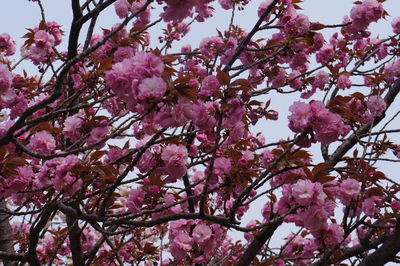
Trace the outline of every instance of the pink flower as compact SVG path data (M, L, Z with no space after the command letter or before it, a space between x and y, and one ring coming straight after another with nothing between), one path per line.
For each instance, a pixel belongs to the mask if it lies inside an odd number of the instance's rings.
M400 17L397 17L393 19L391 25L393 29L393 32L397 34L400 34Z
M277 88L284 86L286 81L286 72L283 68L279 68L279 71L277 75L272 77L271 82L272 87Z
M339 243L344 240L343 239L344 232L342 228L338 224L334 223L335 224L330 224L326 230L325 244L332 245L334 245Z
M325 209L321 206L315 205L313 205L307 208L307 209L299 218L307 229L314 230L316 230L324 228L327 226L327 220L330 216L330 213Z
M379 198L375 196L365 199L362 203L361 206L362 211L368 216L372 218L374 218L379 212L380 211L376 204L379 200Z
M352 19L352 23L351 27L355 28L354 29L359 31L366 30L371 22L375 22L379 20L382 16L384 10L382 6L382 4L375 0L364 0L362 3L353 7L350 12L350 18Z
M394 209L392 210L397 212L400 211L400 201L398 200L393 200L391 203L391 208Z
M222 64L228 64L233 55L236 50L237 46L237 40L232 37L229 37L224 46L224 52L221 56L221 60L220 58Z
M338 197L342 202L345 205L349 205L352 199L357 197L361 190L361 186L359 182L356 180L351 178L347 178L341 182L339 187L337 191L338 193Z
M254 232L250 232L252 231L248 232L245 232L244 234L244 238L249 242L251 242L253 240L254 236ZM257 225L257 221L255 220L250 220L246 226L246 228L251 228Z
M311 203L314 195L314 184L309 180L300 179L299 181L292 186L292 195L294 198L300 205L307 206Z
M350 178L346 178L348 179L343 180L340 185L341 192L351 197L355 197L360 193L361 189L361 185L357 180Z
M12 75L7 66L8 65L2 64L0 62L0 94L5 93L10 87L12 83Z
M109 128L107 125L108 121L104 120L100 122L100 126L98 127L96 127L91 130L89 138L87 139L87 143L94 143L98 142L103 139L108 135L110 129Z
M171 145L166 146L162 151L161 156L162 160L168 165L178 165L176 164L184 165L186 162L188 155L188 153L186 147L182 145L171 144Z
M212 231L209 226L208 226L204 224L198 224L194 229L192 235L193 239L198 243L200 244L204 244L211 238L212 232Z
M309 30L310 26L310 22L307 16L303 14L294 14L291 18L284 26L284 30L288 33L292 35L301 35L306 34Z
M120 19L125 18L129 13L130 9L130 5L128 1L126 0L117 0L114 4L116 14L117 14Z
M384 100L381 96L377 95L373 95L369 97L367 101L367 107L371 113L373 117L377 117L381 116L383 112L386 108L386 104Z
M55 45L55 40L53 36L47 32L43 30L40 30L36 32L34 36L34 42L37 48L42 49L46 49L50 48Z
M318 88L322 90L326 87L325 86L329 81L329 74L322 70L318 72L317 72L315 76L313 77L315 78L312 84L313 88Z
M46 49L42 49L36 46L34 46L29 49L28 57L32 60L32 62L36 65L38 65L46 60L46 58L48 55L48 50Z
M134 57L130 59L130 62L135 71L138 71L137 75L138 74L144 78L149 77L156 76L160 76L164 70L165 67L163 62L162 62L161 58L152 53L144 52L138 52Z
M168 174L168 179L167 177L166 182L174 182L185 174L187 170L186 165L186 161L188 157L188 153L185 146L181 145L172 144L167 146L162 150L161 157L165 164L165 166L160 169L164 174Z
M228 173L231 169L231 163L230 159L223 157L219 157L215 159L214 164L213 173L219 176L221 176Z
M205 98L211 96L217 92L220 86L219 82L215 76L214 75L210 75L206 77L205 77L201 84L201 88L199 94L201 96Z
M77 178L70 172L73 168L79 161L78 157L75 155L69 155L64 158L55 158L46 162L38 174L35 184L37 188L48 186L52 186L58 191L63 191L70 195L74 193L80 189L82 184L82 180Z
M331 45L325 45L320 49L316 55L316 61L324 65L326 64L333 58L334 54L333 46Z
M216 52L223 47L224 42L223 41L220 37L215 36L213 37L207 37L202 40L199 47L202 54L206 57L210 59L213 59L215 55Z
M296 101L291 105L289 109L292 113L289 117L288 115L289 123L289 127L292 131L300 133L307 129L311 124L312 114L310 105L300 102Z
M271 150L267 149L264 149L262 153L262 165L263 167L267 167L270 166L272 161L275 156L272 154Z
M36 152L46 154L50 154L56 147L56 142L53 136L47 131L43 130L34 134L30 139L30 141L27 147L32 150Z
M219 2L222 8L226 9L226 10L234 8L233 7L233 1L231 0L219 0Z
M338 79L337 82L337 86L339 89L343 89L350 88L352 85L352 81L351 83L350 76L347 74L341 74Z
M133 213L137 213L141 211L140 210L142 206L146 195L145 191L139 188L135 189L132 189L126 203L127 208Z
M247 151L244 151L241 158L239 159L238 164L238 165L243 167L247 166L250 161L254 160L254 153L249 150L245 150Z
M350 127L344 124L340 115L332 113L328 110L322 102L314 101L310 103L313 115L312 127L315 132L315 139L320 142L324 144L328 144L338 139L339 135L343 136L349 133Z
M298 70L302 72L304 72L307 70L308 66L308 57L304 52L301 52L297 53L293 56L289 65L293 70Z
M84 120L82 115L78 113L65 119L64 125L63 134L67 137L72 141L76 141L81 135L79 130L83 124Z
M0 35L0 52L5 52L5 56L9 56L14 54L16 50L15 46L15 42L14 42L9 34L5 33L1 34Z
M126 46L121 46L123 47L118 47L114 54L114 61L116 62L120 62L124 60L125 59L130 58L134 56L134 50L132 47Z
M290 85L290 87L294 89L299 90L302 88L303 84L301 77L298 76L300 76L300 72L296 70L293 71L293 72L289 74L288 79L290 81L291 81L289 85Z
M189 16L192 14L192 10L193 8L196 4L196 0L188 0L184 1L178 0L171 0L165 3L168 5L164 8L164 12L160 14L160 17L164 19L165 22L172 21L180 21Z
M163 79L158 77L154 77L152 78L148 78L143 80L139 85L138 90L139 88L138 96L137 96L139 100L157 99L161 99L164 95L167 89L167 86Z
M51 21L52 22L47 22L46 27L47 25L47 28L50 33L54 38L54 45L56 46L60 44L62 40L63 31L61 29L61 24L60 26L57 22Z
M169 247L172 256L176 259L181 260L185 258L187 254L187 252L191 250L193 246L194 242L192 238L186 232L182 231L176 234L172 239L170 239L171 243Z
M22 191L33 181L34 175L34 174L31 168L25 165L17 168L16 167L17 175L11 178L7 179L7 185L5 185L6 189L5 190L2 194L3 197L7 197L15 193L21 192Z
M301 255L297 253L300 253L304 248L305 242L306 242L304 238L300 236L296 236L292 234L290 234L285 238L289 240L285 245L284 249L282 251L282 255L286 257L284 258L294 258L299 255Z
M273 209L270 202L267 202L264 206L262 210L262 215L264 219L264 222L269 221L271 213L272 213Z

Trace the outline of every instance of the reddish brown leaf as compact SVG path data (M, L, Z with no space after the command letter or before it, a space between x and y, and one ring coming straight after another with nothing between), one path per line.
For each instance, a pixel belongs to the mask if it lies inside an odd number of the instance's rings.
M225 85L229 85L230 83L230 78L229 74L228 74L225 72L219 69L217 69L217 78L220 83L220 84Z

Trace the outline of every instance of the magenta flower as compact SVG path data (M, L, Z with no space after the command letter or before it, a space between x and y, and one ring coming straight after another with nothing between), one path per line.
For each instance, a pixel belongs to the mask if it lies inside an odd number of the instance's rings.
M56 142L53 136L47 131L43 130L34 134L30 139L30 141L27 147L32 150L36 152L46 154L50 154L56 147Z

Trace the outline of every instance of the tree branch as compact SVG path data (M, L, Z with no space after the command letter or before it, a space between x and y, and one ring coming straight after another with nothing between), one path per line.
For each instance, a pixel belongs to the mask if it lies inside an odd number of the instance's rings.
M397 96L400 90L400 80L396 80L391 87L386 95L384 99L387 105L386 109L381 116L376 118L371 122L365 125L361 128L354 134L353 134L342 143L329 158L327 161L333 165L340 161L340 160L357 142L358 136L366 134L370 130L375 126L381 122L384 118L387 110Z
M381 247L380 247L374 252L363 259L359 266L378 266L386 264L388 262L392 261L400 250L400 222L398 222L395 232L391 235L389 237L383 244Z
M10 266L15 264L11 261L15 259L11 256L13 256L14 250L12 244L12 235L11 228L9 220L9 215L3 212L0 212L0 257L3 261L4 266ZM0 202L0 207L1 209L5 209L7 208L6 203L4 199L3 198Z
M282 224L283 220L283 218L281 218L272 223L267 226L254 236L254 238L250 244L246 249L244 253L239 260L235 265L236 266L246 266L250 265L253 260L257 255L257 254L262 247L265 243L273 234L278 227Z
M223 70L225 72L229 71L232 66L234 63L238 58L256 32L258 31L260 26L264 20L276 5L279 1L280 0L274 0L268 7L264 12L256 23L251 31L246 37L240 44L237 48L234 54L231 59L228 63Z

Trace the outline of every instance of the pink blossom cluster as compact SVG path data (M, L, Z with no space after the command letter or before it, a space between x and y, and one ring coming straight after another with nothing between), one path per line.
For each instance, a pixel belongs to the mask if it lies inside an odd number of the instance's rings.
M83 115L78 113L78 114L73 115L66 118L64 123L63 134L72 141L74 142L80 138L81 134L80 130L84 122L84 118Z
M59 157L46 161L39 171L36 177L35 184L36 188L41 188L49 186L53 187L57 191L66 193L66 195L71 195L81 189L82 184L82 180L75 176L72 171L74 166L80 161L76 155L69 155L63 159Z
M0 63L0 94L3 94L7 92L10 88L12 83L12 79L13 77L11 72L6 64L4 64Z
M356 5L352 8L350 12L350 16L345 16L342 23L349 24L343 28L343 35L351 39L360 39L365 38L370 36L370 32L368 30L369 25L373 22L377 22L377 21L384 16L384 10L382 5L379 1L375 0L365 0L362 2L356 3Z
M22 51L23 55L29 57L36 66L42 63L47 60L54 60L53 56L54 54L53 48L61 43L63 31L61 30L61 26L55 22L47 22L45 26L41 26L37 27L32 30L33 37L31 40L32 43L30 43L24 47Z
M379 95L370 95L366 101L358 99L353 98L345 105L350 108L353 113L359 117L357 120L363 124L366 124L370 122L376 117L378 117L382 115L386 109L387 106L385 100Z
M146 3L146 0L135 1L121 0L117 0L114 4L116 14L121 18L124 18L130 14L128 13L135 13L139 11ZM150 10L151 9L147 8L146 9L137 15L136 20L134 23L135 26L144 26L150 23Z
M396 60L389 64L385 65L385 80L387 80L389 82L395 82L400 76L400 60L398 57Z
M315 238L311 241L316 241L310 248L309 252L314 253L315 249L311 247L322 245L332 246L342 242L344 233L342 228L336 223L328 223L329 219L334 213L336 205L334 201L328 198L321 183L314 183L309 180L300 179L296 183L283 185L283 196L277 203L274 208L278 213L282 214L286 213L293 208L296 204L303 207L297 209L294 214L290 214L285 218L287 222L293 222L298 226L306 228ZM286 251L288 256L292 256L295 251L290 249ZM350 188L349 192L353 196L353 192Z
M349 206L352 200L357 198L361 191L361 184L357 180L350 178L349 178L342 180L339 184L339 186L335 188L337 198L346 206Z
M140 212L142 206L145 198L146 194L144 190L140 188L135 188L137 189L132 189L126 203L126 207L133 213L137 213Z
M391 25L394 33L399 34L400 34L400 17L397 17L393 19Z
M309 129L313 129L315 141L316 140L324 144L328 144L336 140L341 136L345 136L349 132L350 128L348 125L344 124L340 115L330 112L321 101L313 101L309 104L303 103L298 101L291 105L289 109L292 113L288 118L289 120L289 128L294 132L302 133Z
M320 49L316 55L316 61L324 65L328 63L334 56L334 49L332 45L325 45Z
M100 141L104 139L108 134L110 130L110 127L108 126L108 122L107 120L103 120L99 122L97 127L94 127L91 131L89 136L86 141L88 143L95 143Z
M292 4L289 4L285 10L284 8L284 14L279 20L279 25L280 23L283 27L282 31L286 34L292 36L296 36L305 34L309 31L311 24L308 17L306 15L302 14L296 12L296 10Z
M27 147L32 150L38 153L46 154L50 154L56 147L56 141L52 135L47 131L43 130L36 133L31 137L29 143Z
M369 96L367 101L366 104L369 111L372 117L377 117L381 116L386 109L387 106L386 103L383 98L379 95L372 95L370 96Z
M0 179L3 185L1 187L0 192L0 196L1 198L5 198L23 191L31 184L34 177L34 173L31 167L24 165L26 166L21 166L16 168L17 175L12 177L13 178L5 178L0 176Z
M166 182L175 182L179 178L186 174L187 169L186 166L186 161L188 157L188 152L186 147L182 145L171 144L163 148L161 154L161 158L164 162L164 166L160 169L163 173L168 175Z
M222 38L217 36L213 36L215 37L207 37L202 40L199 47L202 54L208 58L208 59L212 59L218 54L222 54L222 49L224 46L224 42Z
M299 235L297 235L289 234L286 238L287 242L285 244L282 254L283 255L287 258L296 258L301 257L305 258L309 257L313 257L315 253L318 249L318 246L315 238L306 238ZM306 259L302 259L297 261L300 265L305 264L306 264L311 261Z
M310 91L306 91L301 94L301 98L306 99L310 98L317 90L317 89L324 90L325 90L325 86L328 84L330 77L328 73L322 70L320 70L313 76L313 80L311 86L312 84L312 88ZM300 88L296 88L294 89L298 89Z
M367 30L370 23L378 21L382 17L384 9L381 3L376 0L364 0L362 3L355 6L351 9L350 13L350 17L352 21L351 27L355 30L360 31Z
M208 4L212 0L188 0L186 1L173 0L169 1L165 1L166 6L163 7L163 11L160 16L167 22L172 21L180 21L188 17L192 17L196 12L195 18L197 21L202 22L207 18L211 17L213 9ZM164 1L158 0L159 4Z
M215 252L218 244L222 241L223 232L220 226L216 224L209 225L201 221L191 221L181 219L170 223L169 232L169 238L170 242L169 249L174 258L180 260L184 259L190 256L194 264L195 263L206 263ZM198 254L194 251L195 246L198 246L202 252Z
M9 34L5 33L1 34L0 35L0 53L4 53L5 56L10 56L14 54L16 50L14 41Z
M208 75L210 76L205 77L202 82L201 84L201 88L199 92L199 96L203 98L203 99L209 97L213 95L219 90L220 86L220 84L217 78L213 75Z
M138 52L135 56L125 59L121 62L114 64L111 70L106 72L106 82L109 88L111 88L116 95L127 102L127 108L132 111L142 111L149 106L151 101L159 101L164 95L167 89L167 85L161 76L161 75L164 70L164 65L160 58L152 53L144 52Z

